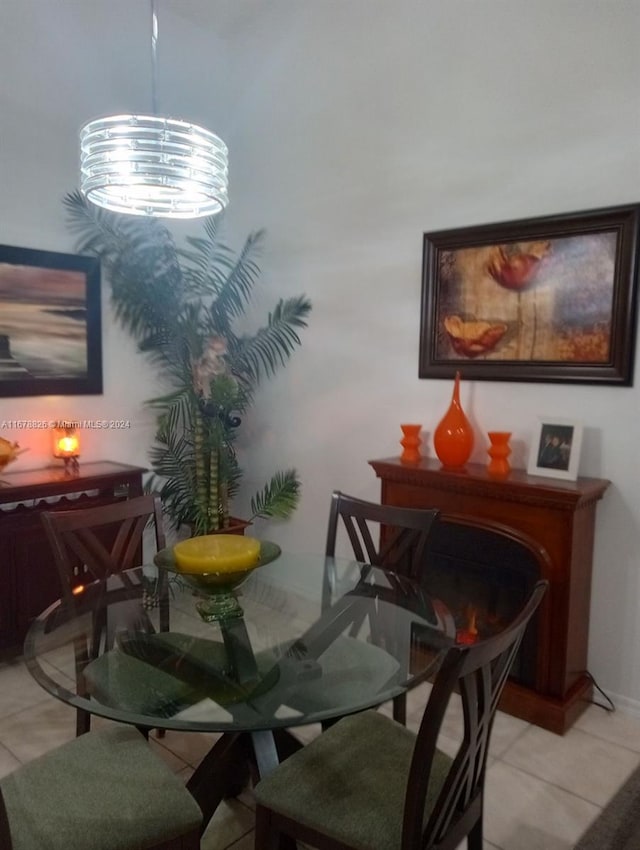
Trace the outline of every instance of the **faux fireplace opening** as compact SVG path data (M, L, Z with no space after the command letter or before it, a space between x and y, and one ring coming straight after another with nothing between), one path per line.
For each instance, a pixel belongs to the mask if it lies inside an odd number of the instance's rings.
M479 524L478 519L444 516L434 525L429 542L429 550L421 582L430 595L441 600L448 608L455 622L458 643L471 643L488 637L504 629L524 605L536 582L542 577L541 552L512 529L493 523ZM527 687L534 687L536 682L539 618L538 613L529 624L511 672L511 680Z

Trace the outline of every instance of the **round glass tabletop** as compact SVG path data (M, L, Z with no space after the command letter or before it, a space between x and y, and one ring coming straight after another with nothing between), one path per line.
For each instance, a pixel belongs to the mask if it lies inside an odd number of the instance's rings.
M59 699L98 715L141 726L200 731L267 730L319 722L381 704L428 677L445 649L456 639L447 615L419 586L406 579L352 561L276 553L275 543L265 553L271 561L252 571L234 593L239 596L241 615L206 623L197 611L201 591L178 579L178 573L159 556L158 596L148 594L148 570L140 568L86 586L70 603L56 602L33 623L25 643L25 661L40 684ZM282 577L293 574L308 578L304 591L288 586Z

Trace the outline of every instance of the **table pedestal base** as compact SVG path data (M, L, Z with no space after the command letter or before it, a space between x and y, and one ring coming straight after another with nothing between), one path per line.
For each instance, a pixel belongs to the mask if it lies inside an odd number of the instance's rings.
M273 770L280 762L304 746L286 728L268 731L225 733L214 745L199 765L187 784L187 788L201 808L203 815L203 833L219 804L226 798L238 796L250 781L255 782Z

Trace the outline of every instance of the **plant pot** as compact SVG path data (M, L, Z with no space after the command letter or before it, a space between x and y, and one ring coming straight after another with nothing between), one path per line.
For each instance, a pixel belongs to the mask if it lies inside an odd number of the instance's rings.
M229 527L219 529L208 533L213 534L218 534L222 533L229 534L244 535L246 527L252 524L250 521L245 521L241 519L233 517L229 517Z

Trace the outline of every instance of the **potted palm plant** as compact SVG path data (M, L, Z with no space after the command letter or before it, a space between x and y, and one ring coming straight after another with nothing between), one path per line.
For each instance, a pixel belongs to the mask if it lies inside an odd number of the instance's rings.
M110 283L115 315L168 382L167 394L147 401L157 411L157 432L149 455L154 476L151 485L160 492L167 515L176 527L187 524L195 535L229 529L233 522L229 507L238 490L242 474L234 447L242 417L252 402L257 385L284 364L301 341L297 331L306 326L311 304L305 296L278 300L263 326L253 333L242 335L236 326L245 313L260 272L256 259L264 238L263 230L250 234L238 255L220 241L220 217L204 219L203 235L189 237L182 248L176 245L169 230L159 220L113 213L94 207L77 191L64 199L69 225L78 238L77 251L99 256ZM277 472L251 500L252 518L289 517L299 501L300 484L295 468Z

